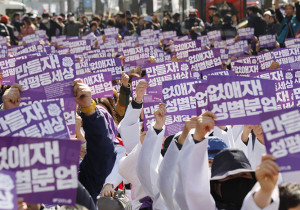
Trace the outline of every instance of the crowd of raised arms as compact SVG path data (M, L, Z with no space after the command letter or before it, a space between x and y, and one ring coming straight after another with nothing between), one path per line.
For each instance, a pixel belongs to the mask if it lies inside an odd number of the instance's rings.
M76 17L72 13L56 15L45 13L41 16L13 14L12 18L2 13L0 21L0 209L26 210L52 209L125 210L216 210L257 210L300 210L300 37L300 5L298 0L283 6L276 0L274 7L263 11L255 6L248 7L246 18L239 21L238 12L229 2L226 10L218 5L210 6L207 20L200 20L197 9L191 9L183 20L179 13L165 12L161 20L155 15L137 16L128 11L107 17L95 14L89 18L83 14Z

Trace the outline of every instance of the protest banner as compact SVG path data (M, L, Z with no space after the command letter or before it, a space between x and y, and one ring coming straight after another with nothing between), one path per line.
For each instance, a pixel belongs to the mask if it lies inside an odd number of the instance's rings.
M18 209L17 202L16 183L16 177L15 173L11 171L1 170L0 173L0 210L14 210Z

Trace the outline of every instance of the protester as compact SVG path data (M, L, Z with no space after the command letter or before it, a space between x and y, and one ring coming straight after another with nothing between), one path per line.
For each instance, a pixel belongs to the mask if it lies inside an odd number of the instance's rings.
M190 10L189 14L189 18L185 20L182 24L181 29L182 33L186 35L191 35L191 36L193 40L197 38L197 36L201 34L201 32L203 32L205 28L203 21L201 19L197 18L196 11L194 10Z
M22 18L23 25L21 31L20 38L21 38L27 35L34 34L36 29L36 28L32 22L30 18L31 17L26 16Z
M9 33L10 40L10 44L13 45L17 45L18 43L18 39L16 35L18 35L18 34L14 26L10 25L9 18L7 15L2 15L1 19L1 23L2 23L6 26Z
M300 8L298 0L294 0L295 6L291 4L286 5L285 8L285 15L284 17L279 8L279 0L275 0L276 17L280 24L280 28L278 38L277 40L282 48L284 45L285 38L294 38L300 26ZM296 15L294 15L294 12L296 6Z
M42 16L43 19L41 24L40 25L39 29L41 30L45 30L47 35L50 41L52 36L61 35L62 35L62 26L55 21L51 19L48 13L43 13ZM58 35L57 33L58 30Z
M80 23L75 21L75 18L73 14L71 13L70 12L67 16L67 23L65 24L64 33L65 35L70 36L79 36L81 28L83 28L83 24Z

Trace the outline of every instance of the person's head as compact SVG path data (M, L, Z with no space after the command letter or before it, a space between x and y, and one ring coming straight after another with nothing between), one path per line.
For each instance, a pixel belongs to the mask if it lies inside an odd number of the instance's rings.
M101 99L97 99L96 102L97 104L102 106L102 107L106 109L106 110L112 117L115 123L117 123L116 116L116 114L112 105L108 99L106 98L99 98Z
M63 18L61 16L57 16L57 20L60 24L61 23L63 22Z
M217 137L213 136L208 138L208 153L209 165L210 169L212 165L214 159L217 154L218 153L223 150L227 148L228 148L228 146L225 141Z
M247 13L249 16L258 12L256 11L258 10L256 6L251 6L247 8Z
M75 20L74 14L72 13L68 13L67 18L69 22L74 22Z
M276 16L272 15L269 20L269 23L275 23L276 21L275 17Z
M92 19L92 21L96 21L98 24L99 26L101 23L101 17L99 16L94 16Z
M131 19L132 23L136 25L138 24L138 17L135 15L133 15Z
M20 17L21 19L20 13L17 12L13 14L13 19L19 20L20 22Z
M232 23L232 16L230 14L226 14L223 19L223 23L229 25L233 24Z
M215 200L217 205L221 206L225 206L240 209L242 205L244 199L248 193L253 187L256 182L255 174L251 167L249 162L243 151L236 149L224 149L215 156L211 169L211 193Z
M115 25L115 23L113 19L108 19L107 23L107 27L114 27Z
M107 98L113 108L115 108L117 104L119 96L118 97L118 93L114 88L113 91L113 97L111 98Z
M295 8L293 4L292 3L288 3L290 4L285 5L285 12L287 17L289 17L293 15L294 14L294 10Z
M96 21L92 21L90 25L90 30L91 32L95 32L96 31L98 27L98 23Z
M144 19L144 25L147 25L145 26L150 25L153 23L151 22L153 22L151 17L150 16L146 16Z
M210 6L208 11L209 15L209 16L213 16L217 11L217 7L213 5L211 6Z
M82 18L82 22L86 24L87 22L88 24L88 17L85 15L83 15Z
M155 23L159 23L159 20L157 16L155 15L152 16L152 21Z
M131 12L130 11L126 11L126 18L130 20L131 18Z
M24 16L22 21L25 27L28 26L30 26L32 23L31 18L28 16Z
M43 13L42 16L43 21L42 19L43 24L44 23L46 23L50 20L50 16L49 13Z
M238 23L238 19L237 15L233 14L235 15L232 15L232 22L234 23Z
M62 21L65 21L65 13L60 13L61 18L62 16Z
M194 9L193 9L189 11L189 18L191 19L195 19L197 16L196 10Z
M213 21L214 23L218 23L220 21L221 17L219 13L215 13L213 16Z
M138 24L139 26L143 26L144 24L144 18L140 17L142 18L139 18Z
M280 201L279 210L299 210L300 208L300 185L296 183L290 183L288 184L284 184L279 186Z
M263 16L264 16L264 18L268 24L270 22L270 18L272 15L270 11L266 11Z
M180 20L180 14L179 13L175 13L173 16L173 18L175 21L176 22Z
M1 23L7 24L9 21L9 17L6 15L2 15L1 18Z

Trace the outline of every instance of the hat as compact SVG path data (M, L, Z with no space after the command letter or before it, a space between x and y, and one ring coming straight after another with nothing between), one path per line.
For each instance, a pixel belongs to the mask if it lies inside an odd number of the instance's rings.
M209 137L208 140L208 158L211 159L215 159L213 158L217 155L216 154L225 149L229 147L228 146L225 141L219 138L214 136L215 137Z
M152 23L152 20L150 16L146 16L144 19L144 21L147 21Z
M192 9L188 12L191 13L196 13L196 10L194 9Z
M70 13L67 14L67 17L72 16L74 16L74 14L70 12Z
M211 181L224 179L225 178L232 175L238 174L244 172L250 172L254 175L252 176L255 177L254 170L252 170L251 166L247 158L242 150L234 149L224 149L215 156L214 159L211 169Z
M9 19L10 18L6 15L2 15L1 20L1 22L3 22L7 23Z
M63 19L62 16L57 16L57 19Z
M272 16L271 12L270 11L266 11L263 15L263 16L267 15Z
M131 15L131 12L130 11L126 11L126 15Z
M209 7L209 10L213 10L217 11L217 7L214 5L213 5Z
M231 23L232 21L232 16L230 14L226 14L223 19L223 22L226 23Z

